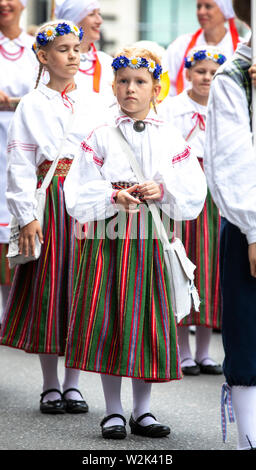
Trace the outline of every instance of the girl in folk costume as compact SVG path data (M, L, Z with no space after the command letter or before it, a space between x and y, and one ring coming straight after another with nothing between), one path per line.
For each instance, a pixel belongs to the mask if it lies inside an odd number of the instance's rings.
M50 80L47 86L41 83L38 87L23 98L18 106L9 129L8 146L8 176L7 199L9 210L17 219L21 227L20 242L20 252L26 255L34 251L35 237L38 236L42 246L40 259L17 267L2 324L0 341L2 345L18 348L30 353L39 354L44 380L40 408L43 413L84 412L88 410L88 406L77 389L79 373L71 369L66 371L63 386L64 393L61 394L57 371L58 356L64 354L74 284L78 269L82 243L75 236L74 221L66 214L63 185L77 147L81 141L86 121L94 117L82 114L89 100L75 87L74 76L79 68L80 56L79 50L83 32L74 23L48 23L40 28L33 47L40 65L37 83L44 68L49 72ZM43 234L37 218L35 190L41 183L57 154L62 139L75 105L75 123L68 134L56 171L47 192ZM91 106L95 105L96 98Z
M57 18L71 20L83 28L85 35L81 45L81 60L78 74L76 76L76 82L81 83L84 88L86 86L88 93L100 93L108 105L114 103L114 98L112 88L113 75L111 65L112 61L112 57L101 51L97 51L94 43L100 39L100 29L102 22L102 18L100 12L100 5L99 1L89 0L61 0L56 3L55 13Z
M1 315L5 306L11 282L11 274L6 256L8 250L10 213L7 208L5 193L6 189L6 154L7 130L13 115L18 98L29 92L33 88L34 84L37 64L33 53L31 49L33 39L20 28L20 16L26 5L26 0L0 0L0 68L1 72L0 77L0 324L1 322Z
M184 61L190 50L195 47L199 47L205 44L217 46L227 58L231 57L238 44L239 39L234 20L235 15L232 5L232 0L197 0L197 17L201 28L193 34L186 34L182 35L172 42L167 49L165 59L171 84L169 93L172 97L183 91L190 83L186 80L184 66ZM229 28L227 31L225 24L228 20Z
M250 41L239 45L233 58L221 67L213 80L209 101L206 135L205 158L205 171L212 196L222 215L220 237L220 277L223 305L222 318L222 334L225 355L223 365L223 369L226 380L222 390L222 406L223 438L226 439L226 429L225 404L227 404L229 420L237 422L237 449L242 450L256 448L256 320L255 312L256 294L256 196L255 178L256 172L255 147L252 142L251 121L252 87L250 75L253 79L253 86L256 86L256 65L252 66L252 50ZM234 0L233 4L238 18L250 25L251 15L250 9L251 5L250 0Z
M176 337L176 326L171 304L167 272L164 265L162 244L155 235L151 214L147 210L147 201L153 201L166 212L168 218L174 218L177 206L184 219L196 218L203 206L206 190L204 175L196 158L179 133L169 124L159 120L151 106L160 90L159 82L161 71L158 57L145 49L129 48L124 50L112 61L115 74L113 89L120 107L113 121L94 130L83 143L80 154L73 162L71 173L65 183L65 194L69 213L82 223L91 221L90 236L86 239L75 293L66 354L66 366L100 373L105 397L107 415L101 423L103 438L122 438L126 437L125 420L120 396L122 376L131 377L133 390L133 411L129 422L132 433L150 437L161 437L170 433L169 427L158 423L150 411L151 382L164 382L181 378L181 374ZM118 128L133 150L146 179L145 183L139 185L125 153L113 138L113 128ZM114 230L118 224L118 233Z
M197 267L195 274L195 283L198 289L201 302L199 313L194 310L179 324L178 333L182 370L185 375L197 375L201 373L212 374L221 374L223 368L209 357L209 350L212 328L219 329L221 324L221 304L219 278L219 233L220 219L218 210L209 192L203 210L197 219L192 221L187 221L182 224L182 239L188 256ZM192 49L185 59L186 78L192 85L175 97L169 98L159 106L159 114L164 106L167 116L182 132L183 136L196 153L203 168L205 131L207 112L207 105L211 82L216 71L227 58L214 46L203 46ZM189 343L189 325L196 325L196 348L195 361L193 358Z

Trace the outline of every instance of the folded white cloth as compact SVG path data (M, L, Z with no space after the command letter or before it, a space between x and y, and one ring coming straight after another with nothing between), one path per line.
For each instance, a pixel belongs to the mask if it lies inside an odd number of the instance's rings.
M235 15L232 4L232 0L215 0L215 2L218 6L222 12L226 20L228 20L235 17Z
M56 5L55 12L56 18L69 20L75 22L73 23L78 23L84 19L89 13L95 9L99 9L100 5L99 1L95 0L57 0Z

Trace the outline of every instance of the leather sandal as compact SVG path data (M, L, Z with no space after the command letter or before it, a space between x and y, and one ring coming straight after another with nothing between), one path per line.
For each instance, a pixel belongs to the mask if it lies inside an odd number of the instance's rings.
M126 420L123 415L117 414L111 414L103 419L100 424L102 429L102 437L106 439L124 439L127 435L125 426L126 424ZM112 418L113 418L116 417L121 418L124 423L124 425L115 425L107 427L104 427L104 424Z
M66 390L65 390L62 395L65 403L67 413L75 414L80 413L84 413L88 412L89 408L81 393L78 389L74 388L70 388ZM82 399L83 400L80 400L65 398L65 396L69 391L74 391L79 393Z
M40 410L42 413L49 414L64 414L66 411L65 403L63 399L62 394L59 389L48 389L43 392L40 396L41 396L40 405ZM50 392L55 392L59 393L60 397L60 399L54 400L50 400L43 402L44 397L49 393L52 393Z
M169 426L166 426L159 423L154 423L147 426L140 425L139 423L146 417L151 417L156 420L156 418L150 413L146 413L142 415L135 421L131 415L129 422L132 434L141 435L141 436L158 438L167 436L171 431Z

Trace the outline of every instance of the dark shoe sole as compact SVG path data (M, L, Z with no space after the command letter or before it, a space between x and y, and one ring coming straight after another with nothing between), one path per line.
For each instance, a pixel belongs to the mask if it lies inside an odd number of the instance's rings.
M108 428L102 428L102 437L105 439L124 439L127 435L126 430L124 426L112 426Z

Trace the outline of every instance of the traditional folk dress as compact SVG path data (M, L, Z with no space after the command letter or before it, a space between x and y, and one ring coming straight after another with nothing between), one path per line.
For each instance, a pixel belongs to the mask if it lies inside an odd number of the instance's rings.
M195 47L199 47L202 45L207 44L203 30L201 28L193 34L185 34L180 36L176 39L168 46L164 59L163 59L166 67L169 73L170 83L169 95L174 96L182 92L186 88L190 86L190 85L185 76L184 61L185 57L187 56L189 51ZM227 58L230 58L233 54L237 46L239 39L235 26L234 19L229 19L230 26L223 38L216 46Z
M76 117L65 144L64 150L51 183L47 190L44 225L43 230L44 242L39 260L16 267L11 290L2 324L0 340L1 344L18 348L33 353L45 353L64 354L73 290L79 265L83 240L83 235L77 230L75 221L66 213L63 185L75 154L81 143L87 124L95 125L92 110L103 113L100 101L95 98L91 101L77 89L68 94L62 94L40 83L38 88L23 97L17 109L9 131L8 146L8 176L7 201L10 212L18 218L21 228L37 218L35 188L40 185L52 162L55 158L74 105Z
M236 53L233 59L220 67L213 81L209 99L204 166L210 191L215 202L219 208L222 216L220 240L220 275L223 303L223 313L222 331L225 356L223 368L228 386L256 386L256 331L255 314L256 292L256 279L251 276L248 255L248 244L256 243L256 171L255 150L252 143L250 121L251 97L251 82L248 71L251 64L251 48L243 44L238 46Z
M36 78L37 62L32 51L33 38L23 31L20 36L12 40L6 37L0 31L0 90L4 92L10 97L21 97L34 88ZM6 183L7 135L7 131L12 118L14 109L6 108L0 106L0 285L11 285L11 273L6 256L8 248L9 232L10 212L8 211L5 194L7 182Z
M178 213L185 219L195 218L202 208L206 193L205 178L196 158L177 130L157 118L152 110L145 120L145 130L139 134L133 127L134 121L120 111L111 122L94 130L83 143L80 155L75 160L64 188L68 212L81 223L90 222L89 232L85 242L72 310L66 355L66 366L83 370L155 381L168 381L181 378L181 373L177 343L175 319L172 311L167 272L164 263L162 245L156 236L152 218L145 203L139 206L139 212L129 215L118 208L113 199L117 188L127 188L137 181L125 155L111 133L110 126L118 126L132 147L146 178L162 185L163 193L161 201L156 202L168 219Z
M191 313L178 326L192 325L205 326L212 328L220 328L221 324L221 298L219 280L219 240L220 218L218 209L213 201L209 191L208 192L203 210L195 220L183 222L181 236L188 256L197 268L195 271L195 284L198 289L201 302L199 313L192 308ZM175 97L167 98L159 107L159 113L165 114L166 118L172 121L174 125L180 129L184 138L188 141L196 154L203 169L204 148L205 138L205 129L207 114L207 107L199 104L190 98L187 89Z

